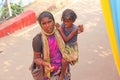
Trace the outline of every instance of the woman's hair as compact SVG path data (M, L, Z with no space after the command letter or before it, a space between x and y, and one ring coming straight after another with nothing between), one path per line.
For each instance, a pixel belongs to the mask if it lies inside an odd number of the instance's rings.
M53 15L49 12L48 11L44 11L41 13L40 14L37 19L40 25L41 25L41 22L42 18L48 17L48 18L53 20L55 22Z
M64 9L61 20L63 21L64 19L68 19L73 21L74 22L75 21L77 17L76 13L72 10L70 9L66 9L65 11Z

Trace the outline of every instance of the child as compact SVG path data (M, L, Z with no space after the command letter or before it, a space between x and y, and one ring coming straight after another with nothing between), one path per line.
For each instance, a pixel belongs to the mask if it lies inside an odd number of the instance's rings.
M72 47L77 51L78 51L77 38L78 34L82 32L83 32L83 25L79 25L78 27L74 24L73 24L75 21L77 17L76 13L72 10L71 9L67 9L63 11L61 20L63 21L62 25L60 26L57 22L56 26L59 31L60 32L62 36L64 41L65 41L66 45L70 45L68 46ZM64 75L66 67L65 65L68 63L66 62L65 64L65 60L63 60L64 62L64 66L62 66L62 67L64 71L62 71ZM73 62L72 64L74 64Z
M77 26L74 24L73 24L75 21L77 17L76 13L72 10L71 9L67 9L63 11L62 18L61 19L63 22L61 26L57 23L56 26L59 31L61 34L66 44L70 46L76 46L77 44L77 37L79 33L83 32L83 25L79 25Z
M63 21L62 25L60 26L57 22L56 26L59 31L61 34L64 40L67 45L72 46L77 42L77 35L82 32L83 32L83 25L79 25L77 26L74 24L73 24L75 21L77 17L76 13L72 10L71 9L67 9L63 12L61 20Z

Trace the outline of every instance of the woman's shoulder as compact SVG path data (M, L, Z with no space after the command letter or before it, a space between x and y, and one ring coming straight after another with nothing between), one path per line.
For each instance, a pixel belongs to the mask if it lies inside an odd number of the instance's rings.
M33 41L40 41L41 39L41 34L40 33L36 34L33 38Z
M41 34L40 33L36 35L35 35L34 39L33 37L32 45L34 52L42 52L42 43Z

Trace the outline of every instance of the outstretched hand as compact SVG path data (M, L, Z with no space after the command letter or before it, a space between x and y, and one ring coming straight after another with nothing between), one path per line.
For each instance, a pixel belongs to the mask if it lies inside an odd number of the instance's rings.
M78 26L78 34L84 31L83 24L79 25Z
M47 62L45 62L43 63L44 67L47 67L45 68L51 72L53 71L54 67L55 66L51 66L51 64Z

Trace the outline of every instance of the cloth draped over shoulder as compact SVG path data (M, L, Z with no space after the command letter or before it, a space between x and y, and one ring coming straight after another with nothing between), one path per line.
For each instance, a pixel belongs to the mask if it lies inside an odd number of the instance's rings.
M50 64L50 59L49 52L50 54L49 49L47 38L47 36L52 35L54 34L57 41L58 46L63 58L64 59L69 62L71 62L76 63L78 60L78 53L74 48L70 47L67 45L66 46L60 34L56 28L55 26L54 29L51 33L46 33L42 28L41 30L43 45L43 49L44 57L44 61L49 62ZM50 77L50 71L47 70L45 66L44 68L44 70L45 74L44 72L45 77L51 78Z

